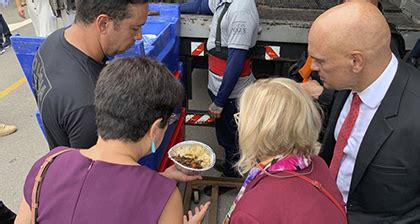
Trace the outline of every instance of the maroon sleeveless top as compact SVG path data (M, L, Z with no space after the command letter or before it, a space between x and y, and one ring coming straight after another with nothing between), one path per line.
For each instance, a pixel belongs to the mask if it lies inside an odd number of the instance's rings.
M38 216L38 222L42 224L99 223L103 224L126 223L157 223L164 208L170 196L175 189L177 183L144 166L114 164L102 161L95 161L81 155L78 149L63 154L56 158L47 171L40 193ZM40 166L49 155L64 149L63 147L58 147L50 152L35 163L27 176L24 188L24 196L26 201L30 206L33 185Z

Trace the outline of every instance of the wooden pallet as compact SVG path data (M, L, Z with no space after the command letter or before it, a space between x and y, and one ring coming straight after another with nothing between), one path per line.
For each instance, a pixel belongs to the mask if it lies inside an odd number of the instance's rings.
M209 211L209 215L208 224L217 224L217 215L218 199L219 195L218 192L220 187L229 187L240 188L245 180L237 178L219 177L203 177L203 180L198 180L186 183L184 194L183 204L184 208L184 214L188 214L187 213L190 207L191 199L193 196L193 188L201 186L212 186L211 199L211 205Z

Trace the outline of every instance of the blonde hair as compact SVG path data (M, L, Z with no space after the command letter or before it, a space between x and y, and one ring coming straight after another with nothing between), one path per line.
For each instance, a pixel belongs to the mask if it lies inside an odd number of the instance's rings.
M319 150L318 136L321 128L321 117L319 108L297 83L291 79L281 78L260 80L247 87L244 91L240 99L240 110L238 128L239 134L240 158L237 164L238 171L243 175L249 171L256 163L258 159L279 155L308 155L318 154Z

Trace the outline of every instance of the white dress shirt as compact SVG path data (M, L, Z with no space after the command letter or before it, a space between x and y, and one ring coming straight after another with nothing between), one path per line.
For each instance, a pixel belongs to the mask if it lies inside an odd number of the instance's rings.
M357 93L361 99L361 103L359 113L353 129L351 133L346 146L345 145L343 156L336 181L339 189L343 196L344 202L347 203L353 171L356 159L361 143L370 123L387 91L396 73L398 65L398 61L392 53L392 57L388 65L382 74L371 85L361 92ZM338 120L336 126L334 134L335 139L337 140L338 135L343 123L349 112L353 95L350 93L342 109Z

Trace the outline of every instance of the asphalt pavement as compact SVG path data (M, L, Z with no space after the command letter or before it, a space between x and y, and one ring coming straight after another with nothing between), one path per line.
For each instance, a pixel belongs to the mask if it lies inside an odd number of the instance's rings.
M10 136L0 137L0 199L9 207L16 212L22 197L24 178L35 160L48 151L48 147L46 141L41 132L35 118L36 104L28 85L24 78L23 72L12 48L8 48L4 54L0 55L0 123L13 124L18 127L18 131ZM18 34L30 36L34 36L34 30L31 23L26 24L31 21L26 20L19 17L14 6L10 6L4 7L0 5L0 12L8 23L13 34Z

